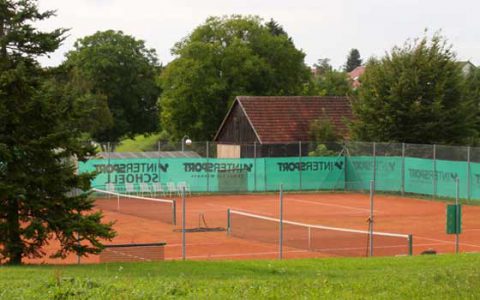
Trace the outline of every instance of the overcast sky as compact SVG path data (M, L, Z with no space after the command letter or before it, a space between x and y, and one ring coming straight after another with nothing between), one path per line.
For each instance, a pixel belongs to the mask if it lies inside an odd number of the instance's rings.
M61 48L50 57L40 59L43 65L58 65L64 58L64 53L71 49L75 40L86 35L91 35L97 31L110 29L119 30L146 41L147 46L156 49L160 61L165 64L174 59L169 52L174 43L186 36L197 26L201 24L210 16L220 16L234 14L257 15L266 20L272 18L281 24L294 41L297 48L302 49L306 54L306 63L311 65L321 58L330 58L333 65L339 67L344 64L348 51L352 48L358 48L362 57L381 56L395 45L402 45L407 39L422 36L426 27L432 33L441 29L443 34L453 45L459 60L469 60L480 66L480 0L466 0L449 1L439 0L291 0L141 0L39 0L40 9L57 9L57 16L43 22L39 27L46 29L61 27L71 28L70 35Z

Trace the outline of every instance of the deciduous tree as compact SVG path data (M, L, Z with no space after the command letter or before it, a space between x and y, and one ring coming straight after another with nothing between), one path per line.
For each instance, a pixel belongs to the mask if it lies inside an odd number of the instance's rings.
M307 82L310 75L308 69L304 63L304 53L296 48L292 41L279 25L271 21L267 27L258 17L248 17L233 16L224 18L212 17L198 27L187 37L175 45L172 52L176 57L165 69L161 77L163 91L160 102L162 128L168 131L172 138L179 139L186 134L197 140L208 140L212 138L235 97L239 95L298 95L304 90L303 84Z
M97 104L103 105L102 97L106 99L110 117L105 115L103 126L98 126L91 132L94 139L98 142L117 142L124 136L132 137L136 134L152 133L158 129L158 118L157 103L160 93L160 89L156 82L160 69L157 60L155 50L146 47L144 41L135 38L120 31L108 30L77 40L74 45L74 49L67 54L67 60L65 64L74 87L81 90L76 93L85 99L95 97L97 98ZM95 120L95 113L91 119Z
M358 90L358 97L353 105L355 120L352 127L354 138L365 141L402 142L430 144L436 143L451 144L458 144L467 143L475 134L475 113L477 109L469 94L465 92L464 79L451 48L441 36L435 35L432 39L424 38L407 43L402 47L396 47L383 58L369 61L362 79L362 84Z

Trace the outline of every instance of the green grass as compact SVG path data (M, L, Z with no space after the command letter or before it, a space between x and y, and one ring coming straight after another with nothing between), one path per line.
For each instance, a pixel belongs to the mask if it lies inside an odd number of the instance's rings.
M452 255L436 256L359 259L313 259L278 261L203 262L197 261L178 262L142 263L133 264L125 263L71 266L38 266L0 267L0 299L192 299L390 299L478 299L480 295L480 254L464 254L457 256Z
M131 139L125 139L121 141L114 151L118 152L136 152L149 151L153 151L157 149L157 143L160 138L160 134L152 134L147 136L142 135L138 135Z

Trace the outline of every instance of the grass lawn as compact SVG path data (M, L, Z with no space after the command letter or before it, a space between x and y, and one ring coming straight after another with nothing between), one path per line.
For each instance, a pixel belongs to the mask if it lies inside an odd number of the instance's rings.
M138 135L133 139L126 139L122 140L115 150L117 152L136 152L149 151L153 151L157 150L157 141L159 140L160 134L153 134L146 136L142 135Z
M453 255L358 259L313 259L278 261L192 261L182 262L176 261L153 263L124 263L93 265L65 266L38 266L0 267L0 299L167 299L171 298L202 299L344 299L359 298L392 299L476 299L480 298L480 254L464 254L457 256Z

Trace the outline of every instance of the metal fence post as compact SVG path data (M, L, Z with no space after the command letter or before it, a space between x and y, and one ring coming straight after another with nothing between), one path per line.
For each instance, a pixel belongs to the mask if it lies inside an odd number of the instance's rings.
M185 186L183 186L182 189L182 260L186 261L186 207L185 190Z
M347 191L348 189L348 165L349 163L348 158L348 154L349 153L346 141L343 145L344 164L344 191Z
M373 150L372 148L373 152L373 177L372 179L375 184L376 176L376 144L377 143L373 142Z
M108 177L107 175L108 180L107 181L110 185L111 181L111 167L110 146L110 142L107 142L106 148L107 154L107 164L108 166L107 171ZM107 190L106 186L105 189L106 190ZM115 188L116 190L116 187Z
M405 192L405 143L402 143L402 159L401 174L402 178L401 179L401 195L403 196Z
M256 141L255 141L253 146L254 152L254 191L257 191L257 156Z
M160 148L161 150L160 140L157 144L158 160L158 167L157 165L158 173L158 182L161 188L162 184L161 175L162 170L161 165L161 153ZM155 187L155 192L157 192ZM159 190L158 192L160 192Z
M372 257L374 256L374 249L373 251L374 243L373 235L374 233L373 229L374 225L374 192L375 184L374 180L370 180L370 206L369 227L369 256Z
M283 257L283 184L280 184L280 215L279 220L280 218L279 229L279 259L282 259Z
M433 148L433 199L437 198L436 197L437 191L437 179L436 162L436 146L434 143Z
M455 253L458 254L459 252L459 240L460 216L459 197L459 179L457 176L456 181L456 197L455 201L456 207L455 213L456 211L455 220L456 225L455 244Z
M268 191L267 182L267 159L264 157L262 157L264 161L264 187L265 191Z
M209 191L210 175L210 168L207 168L207 180L206 185L207 183L206 189L208 193ZM206 152L207 166L209 162L209 141L207 141L206 144Z
M299 173L299 189L301 192L302 188L302 156L302 143L303 142L299 141Z
M471 198L471 148L469 145L467 148L467 199L470 200Z

